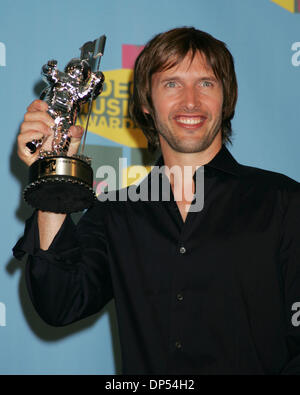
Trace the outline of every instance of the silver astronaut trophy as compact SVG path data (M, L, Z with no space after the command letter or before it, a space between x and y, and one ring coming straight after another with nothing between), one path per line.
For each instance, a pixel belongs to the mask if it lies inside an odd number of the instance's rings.
M72 59L65 68L64 72L57 70L57 60L50 60L42 69L42 76L47 85L40 97L47 102L49 115L54 119L52 147L51 151L43 149L43 139L28 142L26 147L33 153L40 149L38 158L29 168L29 184L24 191L24 199L32 206L37 209L58 213L70 213L84 210L90 206L96 198L93 189L93 172L91 166L91 159L83 155L86 135L93 100L102 92L104 77L99 70L101 56L104 52L106 37L102 36L95 41L85 43L81 48L81 59ZM67 156L70 139L68 132L70 127L75 124L82 105L89 101L89 107L87 121L80 154Z

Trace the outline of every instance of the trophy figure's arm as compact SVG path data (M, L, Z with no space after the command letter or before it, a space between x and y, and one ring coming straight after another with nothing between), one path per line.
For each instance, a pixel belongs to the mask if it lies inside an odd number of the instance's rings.
M88 101L92 95L93 93L93 98L97 97L102 91L103 87L104 79L105 79L103 73L99 71L98 71L94 73L92 71L90 79L87 82L87 83L80 87L78 93L79 98L84 102Z
M50 61L42 67L42 76L44 81L52 85L58 82L60 73L58 69L57 68L57 62L56 60L52 60Z
M50 88L49 84L48 86L45 87L42 91L40 95L40 100L45 100L45 99L47 96L49 92Z

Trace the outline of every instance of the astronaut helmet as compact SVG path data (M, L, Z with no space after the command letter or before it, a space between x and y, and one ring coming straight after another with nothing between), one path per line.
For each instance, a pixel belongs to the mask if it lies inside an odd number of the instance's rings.
M83 82L89 79L91 73L91 69L87 61L75 58L71 60L70 61L65 68L65 72L67 73L73 78L77 79L78 82Z

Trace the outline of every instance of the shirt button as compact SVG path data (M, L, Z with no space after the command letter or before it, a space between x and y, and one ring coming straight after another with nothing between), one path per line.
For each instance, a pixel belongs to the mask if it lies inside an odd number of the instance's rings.
M184 298L182 294L180 293L177 294L177 299L178 301L182 301Z
M180 341L176 341L175 344L176 349L178 350L182 349L182 345Z
M186 252L186 248L182 246L181 248L180 246L180 250L179 250L181 254L185 254Z

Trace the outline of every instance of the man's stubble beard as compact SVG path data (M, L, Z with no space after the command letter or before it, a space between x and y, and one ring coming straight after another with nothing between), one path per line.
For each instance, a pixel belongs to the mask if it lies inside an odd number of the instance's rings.
M177 152L184 153L193 153L202 152L206 150L212 143L218 134L221 128L222 119L220 115L217 124L211 129L207 130L203 137L199 138L197 141L193 141L191 147L187 141L180 140L176 138L176 136L166 124L161 122L154 113L154 123L157 131L172 149Z

